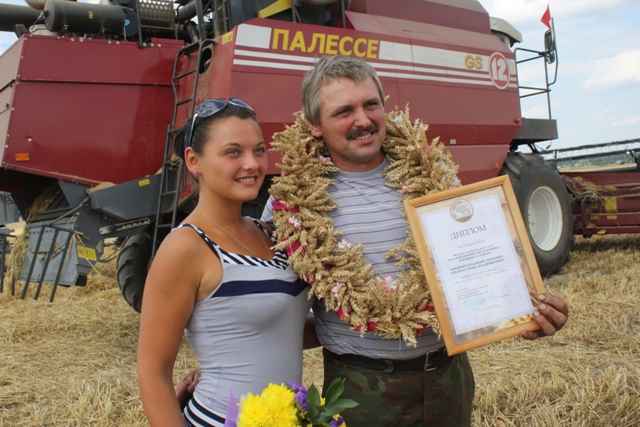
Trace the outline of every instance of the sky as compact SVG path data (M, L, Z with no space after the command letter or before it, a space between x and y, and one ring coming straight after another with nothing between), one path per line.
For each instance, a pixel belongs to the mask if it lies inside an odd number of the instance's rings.
M556 83L551 87L551 115L558 122L559 138L551 144L551 148L561 148L640 138L640 0L479 0L490 15L507 21L523 34L523 42L516 46L537 50L544 50L543 36L547 28L540 20L548 5L554 22L558 50L557 75ZM521 85L536 86L543 84L544 68L542 61L534 61L527 67L520 67L518 72ZM541 95L522 100L522 116L533 118L547 118L546 98ZM0 32L0 52L4 52L16 39L13 33ZM22 0L0 0L0 3L25 4ZM549 67L550 75L555 74L555 65ZM547 148L549 143L540 143L540 148Z
M548 29L540 20L548 5L554 22L558 52L557 83L551 87L551 112L558 124L559 138L551 144L551 148L562 148L640 138L640 0L479 0L490 15L506 20L523 34L523 42L516 46L538 50L544 50L544 32ZM546 118L547 110L532 98L521 103L523 117ZM544 75L544 68L536 68L537 72L519 69L519 85L536 86L543 82L536 77ZM546 148L549 143L541 143L539 148Z

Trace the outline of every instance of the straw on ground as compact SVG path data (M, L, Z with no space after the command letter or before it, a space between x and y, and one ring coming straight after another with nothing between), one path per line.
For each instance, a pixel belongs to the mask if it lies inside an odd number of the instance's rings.
M640 426L640 258L640 235L598 237L588 240L579 238L572 251L572 260L561 274L545 281L549 291L566 299L570 307L570 322L556 337L529 342L516 338L469 352L475 372L476 390L473 426ZM24 300L9 295L6 288L0 299L0 426L147 426L139 398L136 377L136 351L139 316L125 304L115 283L113 262L94 269L85 288L60 289L53 304L46 303L47 288L38 302L32 299L32 293ZM322 384L321 354L319 349L305 352L305 384ZM176 366L176 380L196 364L195 356L184 342Z

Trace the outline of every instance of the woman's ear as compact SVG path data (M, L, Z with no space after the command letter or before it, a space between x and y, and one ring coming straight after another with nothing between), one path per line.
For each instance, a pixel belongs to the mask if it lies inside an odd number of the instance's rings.
M187 168L192 175L196 172L200 172L199 160L199 156L195 152L192 147L186 147L184 155L185 160L185 164Z

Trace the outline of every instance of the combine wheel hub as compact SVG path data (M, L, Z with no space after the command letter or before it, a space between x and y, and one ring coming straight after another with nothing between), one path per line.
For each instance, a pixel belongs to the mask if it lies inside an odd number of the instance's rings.
M556 194L551 188L544 186L538 188L531 194L528 213L529 230L532 238L537 246L542 250L549 251L556 247L562 236L563 228L563 215L561 203Z

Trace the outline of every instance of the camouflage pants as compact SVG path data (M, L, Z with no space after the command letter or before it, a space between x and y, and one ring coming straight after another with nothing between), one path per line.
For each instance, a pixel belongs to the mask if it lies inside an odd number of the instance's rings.
M344 378L345 390L341 397L350 398L358 402L359 406L341 413L348 427L416 427L420 426L457 427L469 427L471 423L472 404L475 385L472 371L467 355L463 353L449 358L443 365L432 371L387 372L348 365L328 357L325 351L324 364L324 391L335 378Z

